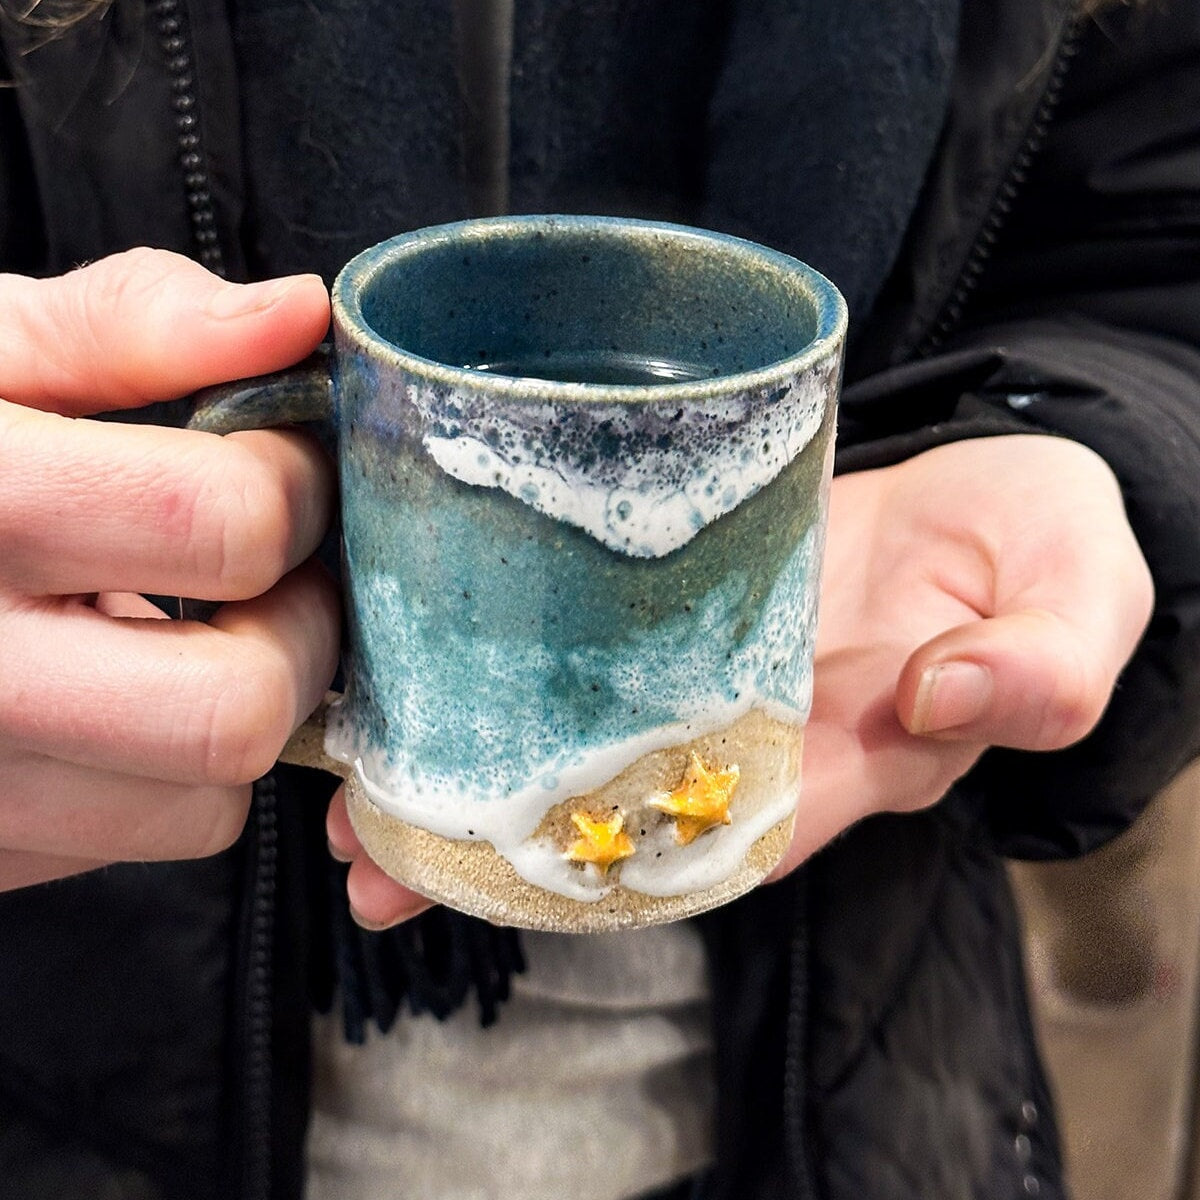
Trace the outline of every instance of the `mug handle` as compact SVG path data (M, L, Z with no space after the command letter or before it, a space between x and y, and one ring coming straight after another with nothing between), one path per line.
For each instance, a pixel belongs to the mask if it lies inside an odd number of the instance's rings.
M297 424L317 424L324 441L332 442L333 391L330 348L324 345L296 366L274 373L207 387L192 394L193 409L186 428L223 435L237 431ZM340 698L337 692L328 692L320 705L291 736L278 758L280 762L321 769L348 779L354 768L324 753L325 716L330 705ZM203 602L181 600L181 614L202 619L211 608Z
M329 345L323 345L298 364L280 371L203 388L192 394L192 413L186 428L220 434L292 424L319 423L325 436L332 434L333 388L331 371L332 357Z

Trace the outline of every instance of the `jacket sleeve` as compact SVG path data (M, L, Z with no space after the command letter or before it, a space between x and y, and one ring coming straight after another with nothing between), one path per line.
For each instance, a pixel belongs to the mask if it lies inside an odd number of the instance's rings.
M1121 483L1128 515L1156 582L1156 606L1148 632L1120 679L1105 716L1089 738L1063 751L1043 755L993 749L964 783L981 797L989 826L1004 853L1039 858L1086 852L1121 831L1164 783L1200 750L1200 6L1179 3L1116 9L1086 32L1052 129L980 280L964 326L935 352L862 381L846 391L841 432L840 471L881 466L938 444L967 437L1036 431L1073 438L1103 455Z

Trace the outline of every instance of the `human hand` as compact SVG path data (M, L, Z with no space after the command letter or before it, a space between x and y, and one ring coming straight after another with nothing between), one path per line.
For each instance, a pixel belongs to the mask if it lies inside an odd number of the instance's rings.
M334 585L309 559L328 525L333 503L332 469L316 445L294 432L264 431L218 437L182 430L68 419L180 396L202 386L285 367L315 348L328 326L328 297L319 279L309 276L245 286L226 284L191 261L157 250L119 254L54 280L0 276L0 613L0 891L80 871L103 862L200 857L230 845L244 824L252 780L270 768L290 732L319 701L337 665L338 611ZM142 592L225 601L208 624L164 619Z
M350 864L346 882L347 893L351 915L360 926L369 930L381 930L407 921L434 905L432 901L391 878L366 854L351 824L347 809L344 784L332 797L327 816L326 829L330 853L336 859Z
M1037 751L1059 749L1087 735L1104 711L1119 673L1146 627L1153 603L1153 582L1127 522L1116 480L1103 460L1075 442L1042 435L1016 435L951 443L887 469L844 475L833 482L814 677L814 700L805 740L802 792L792 847L772 878L785 874L859 819L880 811L911 811L936 803L990 744Z

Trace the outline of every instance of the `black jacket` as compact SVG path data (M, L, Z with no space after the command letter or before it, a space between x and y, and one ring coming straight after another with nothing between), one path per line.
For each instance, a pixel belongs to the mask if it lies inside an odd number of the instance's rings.
M933 811L867 820L782 884L762 889L706 918L718 1025L719 1161L707 1198L821 1197L827 1200L1010 1199L1063 1195L1054 1121L1026 1012L1017 926L999 856L1078 854L1114 835L1196 750L1200 727L1200 243L1200 10L1180 0L1075 20L1065 0L963 0L949 111L886 286L854 330L839 437L839 470L885 465L951 439L1035 428L1077 438L1113 465L1158 589L1154 620L1099 729L1077 748L1042 756L994 751ZM371 937L341 938L321 827L325 779L283 770L259 786L247 833L232 851L200 863L125 866L0 897L0 1196L282 1199L301 1190L309 1012L332 988L334 953L373 955ZM14 88L0 92L0 266L43 274L140 242L173 247L237 278L254 274L262 220L247 193L232 37L222 0L117 3L122 70L103 69L114 39L95 23L34 51L17 25L0 25ZM733 37L748 62L779 60L778 46L755 43L755 32L808 6L781 0L714 3L710 41ZM654 215L724 217L703 195L718 179L690 178L692 207L635 201ZM787 242L787 207L774 199L769 211L737 213L742 230ZM738 149L770 158L777 130L765 127ZM537 208L536 195L514 189L516 204ZM547 9L587 14L592 0Z

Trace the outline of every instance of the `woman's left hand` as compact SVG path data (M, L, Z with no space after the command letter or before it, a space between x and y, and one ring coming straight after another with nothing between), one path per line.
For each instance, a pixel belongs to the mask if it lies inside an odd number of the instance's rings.
M833 481L814 676L814 700L805 740L802 793L792 848L772 877L785 874L859 819L876 812L916 810L936 803L991 744L1036 751L1060 749L1084 737L1099 720L1151 614L1154 584L1126 517L1117 482L1104 460L1075 442L1045 435L1013 435L950 443L889 468L840 476Z

